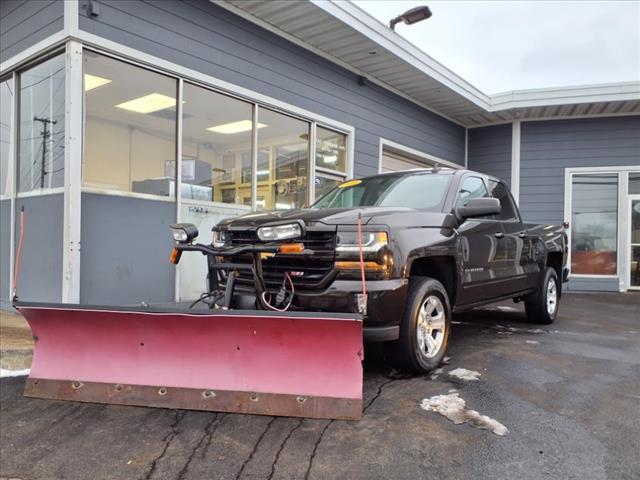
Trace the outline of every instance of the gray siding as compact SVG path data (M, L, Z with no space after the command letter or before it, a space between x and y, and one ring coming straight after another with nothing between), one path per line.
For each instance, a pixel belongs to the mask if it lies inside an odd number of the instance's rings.
M168 202L82 193L82 211L81 290L80 295L82 304L104 304L117 305L136 304L142 301L153 302L172 301L174 296L174 267L168 260L173 243L168 225L175 222L175 203Z
M570 279L570 280L566 287L567 291L598 292L606 291L613 292L618 292L620 287L618 278L606 278L602 279L592 278L577 278L575 277Z
M63 29L64 21L64 5L63 0L0 0L0 61L4 61L51 35Z
M432 113L384 89L370 83L363 87L358 85L356 75L241 18L207 1L190 0L165 2L106 0L101 3L101 14L95 18L86 18L86 1L81 2L80 28L103 37L175 63L345 123L355 126L355 174L362 175L377 173L380 136L460 164L464 164L464 128Z
M10 248L11 236L10 232L11 216L11 200L1 200L0 203L0 308L8 308L10 300L10 291L9 287L10 279Z
M510 185L511 173L512 135L512 124L499 125L469 129L468 136L468 168L474 170L497 177L501 179Z
M564 219L564 188L565 168L575 167L624 166L640 166L640 116L529 122L522 123L521 152L520 207L525 219L532 222L561 224ZM617 291L619 287L619 279L573 278L568 285L569 290L584 290Z
M16 199L16 221L18 226L20 210L24 205L24 237L18 289L18 295L21 300L27 301L60 302L62 297L62 273L63 217L64 197L61 193ZM16 232L16 247L19 233Z
M640 116L527 122L522 122L520 186L520 208L526 221L545 223L562 223L564 215L564 188L565 168L574 167L618 166L640 166Z

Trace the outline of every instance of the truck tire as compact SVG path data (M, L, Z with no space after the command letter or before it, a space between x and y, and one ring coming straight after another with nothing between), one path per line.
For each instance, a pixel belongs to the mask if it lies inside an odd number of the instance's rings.
M545 273L543 281L539 289L525 300L525 310L529 321L538 324L550 324L554 322L556 318L559 306L560 292L559 281L555 269L548 267Z
M400 338L391 346L391 360L399 369L419 373L426 373L436 368L441 362L447 349L451 322L451 308L447 292L443 285L437 280L427 277L416 277L410 279L409 288L405 310L400 326Z

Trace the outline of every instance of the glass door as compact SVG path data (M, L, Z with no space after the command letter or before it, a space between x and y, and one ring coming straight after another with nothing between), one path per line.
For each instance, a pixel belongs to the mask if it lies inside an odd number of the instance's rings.
M630 289L636 289L640 290L640 195L629 195L629 210L630 214L629 224L631 228L630 237L630 277L629 281Z

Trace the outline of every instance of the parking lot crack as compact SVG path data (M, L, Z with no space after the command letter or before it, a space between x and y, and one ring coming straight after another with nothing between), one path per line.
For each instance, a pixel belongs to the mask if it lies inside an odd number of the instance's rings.
M378 385L376 393L374 395L364 407L363 409L363 413L366 412L369 407L380 397L385 386L386 386L392 383L398 379L394 378L389 378L388 380Z
M298 423L289 431L287 435L283 440L275 456L271 466L271 471L269 475L268 480L272 479L275 473L276 464L278 463L280 456L286 445L288 441L296 430L302 425L304 419L299 419Z
M176 478L176 480L183 480L188 471L190 465L195 455L198 450L204 443L207 438L209 438L209 443L210 443L214 428L214 424L217 425L218 421L218 415L216 412L213 417L207 424L204 429L203 434L189 455L183 467Z
M206 454L210 447L213 439L213 435L220 425L225 417L225 413L218 413L216 416L216 420L213 426L210 430L208 435L206 444L201 451L200 458L203 459L205 458Z
M335 420L330 420L324 427L314 445L309 461L307 469L305 473L304 480L308 480L312 469L314 460L316 456L317 450L328 428L333 424Z
M149 470L145 476L143 480L148 480L152 477L155 472L158 463L164 456L167 452L170 445L173 440L179 433L177 429L179 424L185 416L186 412L176 411L175 413L174 420L171 426L171 431L161 440L164 442L164 446L159 456L154 459Z
M265 436L276 419L276 417L272 417L271 419L262 433L254 444L253 448L246 460L243 463L240 469L236 475L235 480L239 479L247 466L253 458L261 442Z

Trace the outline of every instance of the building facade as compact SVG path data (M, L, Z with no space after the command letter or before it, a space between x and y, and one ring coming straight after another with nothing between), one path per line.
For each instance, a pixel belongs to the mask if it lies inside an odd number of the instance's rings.
M203 289L204 265L200 258L185 258L176 272L167 259L172 242L167 225L181 220L196 223L203 235L222 218L262 209L285 209L307 205L345 178L439 163L453 168L469 168L495 175L509 182L526 221L571 224L572 289L620 291L639 286L638 259L640 255L640 189L640 84L634 83L512 93L488 97L348 2L254 2L182 0L149 3L141 0L72 0L28 1L10 0L0 3L0 84L2 124L0 196L0 293L4 306L10 300L19 233L24 232L18 291L23 300L79 302L86 304L121 304L195 298Z

